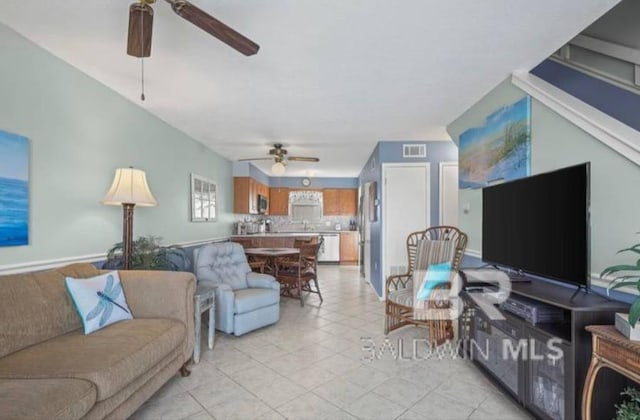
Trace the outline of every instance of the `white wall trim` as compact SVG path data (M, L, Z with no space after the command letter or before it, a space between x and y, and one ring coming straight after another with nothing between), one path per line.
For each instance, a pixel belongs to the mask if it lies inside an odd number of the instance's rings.
M612 117L530 73L522 72L512 73L512 83L543 104L559 114L566 119L597 139L604 144L634 163L640 166L640 133L632 128Z
M0 265L0 275L6 275L47 270L75 263L93 263L107 259L107 253L98 253L86 255L65 257L53 259L35 261L12 264ZM229 237L219 237L217 238L211 238L203 240L189 241L174 244L181 247L188 247L202 245L214 242L228 241Z
M474 250L467 248L465 251L465 255L472 257L481 259L481 255L482 256L480 251Z
M74 263L92 263L106 259L106 253L101 253L97 254L94 254L79 256L66 257L54 259L36 261L14 264L0 265L0 275L17 274L21 273L46 270Z
M439 162L438 185L439 194L438 209L438 223L443 226L443 194L444 190L443 185L443 171L444 167L448 166L452 166L459 167L459 161L443 161Z

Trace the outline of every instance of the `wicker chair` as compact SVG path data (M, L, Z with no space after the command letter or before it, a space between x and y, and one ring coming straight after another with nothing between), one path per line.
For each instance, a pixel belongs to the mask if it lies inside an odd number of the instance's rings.
M425 270L428 265L449 261L451 262L452 273L456 273L459 269L467 242L467 235L455 227L449 226L435 226L425 230L411 233L407 239L408 271L403 274L389 276L386 281L385 324L385 334L407 325L423 326L429 328L429 340L438 345L453 338L453 330L452 321L446 316L429 316L424 318L416 316L416 309L413 304L414 295L414 284L413 280L414 272ZM447 241L444 243L440 242L444 251L440 255L434 254L425 255L420 261L421 267L416 267L416 259L420 241ZM446 298L429 300L427 306L436 313L448 312L449 302ZM449 285L445 284L433 289L439 296L448 295ZM415 287L420 287L419 282Z
M300 252L297 259L293 260L289 258L285 259L279 259L276 261L277 267L276 279L281 283L281 296L290 297L300 300L301 306L304 306L304 299L303 292L313 293L318 294L321 304L323 300L319 287L317 275L317 254L320 248L321 243L309 243L300 245ZM315 287L311 286L312 281Z
M265 271L267 259L263 257L255 256L247 256L248 263L254 273L255 272L264 273ZM230 241L240 244L244 248L253 248L257 247L255 241L249 238L234 238Z

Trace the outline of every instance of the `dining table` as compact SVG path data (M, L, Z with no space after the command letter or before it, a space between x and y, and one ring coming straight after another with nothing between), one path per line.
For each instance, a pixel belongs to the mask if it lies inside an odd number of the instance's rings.
M270 248L245 248L245 254L248 256L265 258L265 269L267 272L273 274L277 279L277 272L278 268L276 262L278 258L296 256L300 254L300 248L275 247Z

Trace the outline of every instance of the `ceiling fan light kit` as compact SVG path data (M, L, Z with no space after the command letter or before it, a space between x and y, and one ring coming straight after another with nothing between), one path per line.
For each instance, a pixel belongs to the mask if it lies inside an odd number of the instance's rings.
M153 9L149 4L153 2L146 2L134 3L130 5L129 12L129 22L127 50L128 55L140 58L146 57L150 57L151 53L152 32L153 20Z
M279 176L283 175L284 174L286 169L285 165L281 162L277 162L273 164L271 170L274 175Z

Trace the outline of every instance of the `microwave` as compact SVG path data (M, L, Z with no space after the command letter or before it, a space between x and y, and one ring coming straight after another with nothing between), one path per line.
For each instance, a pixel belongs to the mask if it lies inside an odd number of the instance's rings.
M266 196L262 195L258 195L258 212L261 213L266 213L268 209L268 200Z

